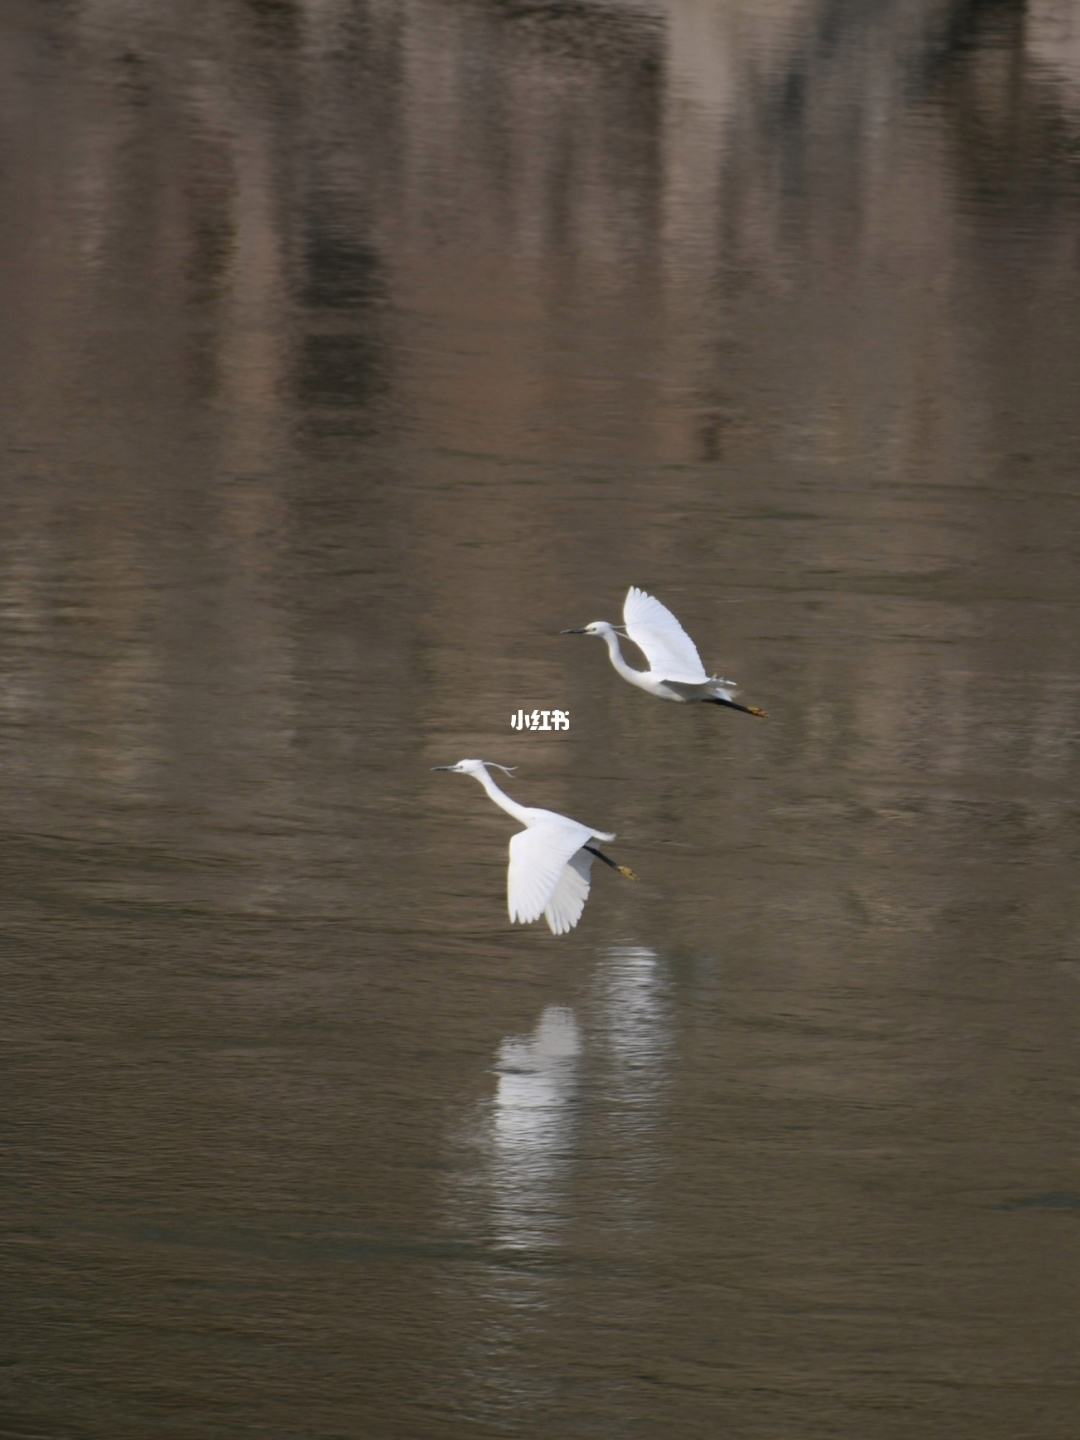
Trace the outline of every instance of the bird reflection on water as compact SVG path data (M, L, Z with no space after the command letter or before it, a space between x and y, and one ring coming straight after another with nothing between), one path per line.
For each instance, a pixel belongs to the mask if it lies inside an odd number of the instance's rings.
M526 1248L553 1243L567 1216L561 1185L572 1169L577 1129L576 1105L585 1043L573 1009L552 1005L545 1008L530 1036L508 1037L500 1043L496 1062L497 1084L492 1104L490 1173L492 1220L496 1236L502 1244Z

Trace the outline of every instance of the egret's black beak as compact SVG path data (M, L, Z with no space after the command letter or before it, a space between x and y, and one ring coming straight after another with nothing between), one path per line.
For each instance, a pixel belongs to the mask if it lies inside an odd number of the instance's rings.
M444 771L448 772L453 770L454 767L450 766L435 766L430 768L434 771Z
M565 635L570 634L582 634L587 633L583 627L579 628L565 629L558 633Z

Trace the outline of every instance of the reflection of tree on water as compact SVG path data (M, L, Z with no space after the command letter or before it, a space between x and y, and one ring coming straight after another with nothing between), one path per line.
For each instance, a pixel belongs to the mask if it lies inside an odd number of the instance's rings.
M1061 127L1060 94L1027 54L1021 7L1009 0L873 5L787 3L748 13L696 0L615 6L580 3L320 6L298 0L251 0L212 19L213 58L189 32L180 45L162 46L177 5L125 12L121 65L109 5L87 3L64 25L53 13L39 23L60 55L71 36L115 78L92 99L94 150L78 170L79 197L53 185L76 235L95 224L99 274L152 290L158 307L157 354L178 350L197 391L252 420L293 401L316 430L367 434L385 422L375 402L393 386L407 386L406 410L441 427L471 427L471 396L533 430L536 407L599 416L616 403L649 446L720 460L736 448L772 371L790 411L806 381L769 350L760 368L731 342L732 309L755 284L787 286L800 276L791 234L807 236L807 261L819 266L822 242L849 256L873 243L866 229L902 112L947 86L957 172L997 163L976 140L1025 85L1027 122L1016 142L1043 153ZM940 212L952 202L948 155L924 148L917 188L925 235L947 269L953 237ZM414 317L458 297L487 338L451 362L431 350ZM1011 79L996 92L964 82L988 44L1010 58ZM628 348L663 356L663 384L648 383L623 361ZM48 170L72 148L62 116L49 118ZM1062 202L1040 167L1013 156L1052 207ZM391 372L390 357L406 346L409 376ZM131 70L138 70L138 113L131 111ZM1052 209L1038 223L1055 230ZM186 325L195 304L202 324Z
M244 0L244 4L253 14L268 36L276 43L295 43L299 35L302 11L307 8L302 0Z
M373 484L376 468L349 448L390 438L429 454L454 444L560 457L567 442L613 461L707 460L663 479L672 516L704 513L719 485L753 489L742 462L874 463L874 473L980 475L1019 456L1071 466L1068 425L1080 351L1064 305L1075 272L1077 70L1054 41L1052 0L1015 3L780 3L751 10L698 0L636 5L303 3L213 7L204 34L179 23L183 5L125 6L90 0L76 8L33 7L37 32L0 49L7 111L34 139L9 150L0 255L11 366L7 389L15 435L49 436L59 460L36 503L55 500L107 586L187 575L191 557L158 554L163 495L201 547L231 542L228 583L214 605L231 656L278 657L263 679L278 685L292 613L315 597L322 610L307 655L326 642L326 615L351 619L365 602L308 572L377 531L388 571L403 575L429 611L447 594L482 617L504 576L493 552L462 566L455 541L545 539L557 525L547 486L463 487L428 554L404 542L430 529L435 486ZM872 567L919 573L929 563L1011 569L1016 513L987 511L986 526L942 525L929 507L918 531L883 512ZM774 556L774 567L831 571L848 560L847 536L822 524ZM104 619L99 624L170 672L174 638L130 634ZM260 577L282 573L281 554L293 553L304 580L265 608ZM893 725L910 682L891 661L875 681ZM607 542L611 511L583 509L582 539ZM869 520L884 492L866 488L843 503ZM650 536L657 565L669 563L674 526ZM1023 516L1038 546L1048 511ZM323 440L344 464L310 464ZM983 222L980 209L1005 203L1005 223ZM61 492L76 474L84 506ZM146 610L117 606L127 628Z
M376 248L349 231L359 218L351 208L342 216L334 216L330 196L311 195L303 222L302 276L298 285L298 298L307 313L297 359L297 397L304 408L317 407L341 411L362 410L368 400L388 385L385 336L378 319L378 308L387 293Z

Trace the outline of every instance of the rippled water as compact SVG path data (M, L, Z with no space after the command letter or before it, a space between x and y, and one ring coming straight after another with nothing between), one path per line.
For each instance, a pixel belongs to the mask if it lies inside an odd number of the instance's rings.
M0 733L6 1144L0 1378L3 1440L551 1438L1073 1440L1078 1432L1078 1133L1080 601L1080 19L1066 1L839 4L832 0L512 0L11 0L0 17ZM508 790L612 830L639 886L602 871L580 928L565 939L505 922L505 821L470 780L429 771L470 754L520 766ZM617 680L597 643L556 633L617 612L629 582L655 589L771 721L656 703ZM568 734L512 731L516 708L567 708Z

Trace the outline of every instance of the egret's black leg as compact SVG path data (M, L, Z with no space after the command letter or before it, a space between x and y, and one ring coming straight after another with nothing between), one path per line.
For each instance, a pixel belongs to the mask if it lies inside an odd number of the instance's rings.
M703 703L711 703L732 708L759 718L766 718L767 712L757 706L746 706L734 701L718 697L703 697Z
M639 878L630 868L619 864L592 845L587 845L583 848L608 866L627 878L635 880Z

